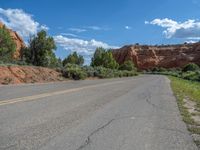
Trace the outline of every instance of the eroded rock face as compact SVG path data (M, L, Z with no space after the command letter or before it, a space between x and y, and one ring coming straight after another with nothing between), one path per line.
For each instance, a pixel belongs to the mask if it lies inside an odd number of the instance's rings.
M63 79L62 74L59 72L53 69L46 68L42 67L24 66L0 66L0 84L12 84L29 83L40 83L49 82L62 81Z
M12 29L7 29L9 32L12 38L16 45L16 51L13 56L14 59L19 59L21 55L21 50L24 46L25 47L24 41L23 40L16 32L11 30ZM4 27L3 26L3 23L0 22L0 28Z
M200 43L196 43L194 44L189 44L175 45L157 46L135 45L125 46L119 49L113 50L113 55L117 62L120 64L127 60L132 60L137 67L138 69L143 70L151 69L156 67L171 68L177 68L182 67L191 62L195 63L200 65Z

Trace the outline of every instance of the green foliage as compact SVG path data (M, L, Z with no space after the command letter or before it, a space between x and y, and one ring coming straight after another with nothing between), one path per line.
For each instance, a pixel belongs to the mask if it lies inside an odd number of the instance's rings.
M80 79L82 80L86 78L87 76L86 72L78 65L74 64L66 64L63 70L63 75L64 77L76 80L80 80Z
M57 62L56 56L55 56L54 52L56 48L56 46L53 37L48 37L46 31L43 30L39 32L38 31L37 35L30 39L29 46L28 48L24 48L23 50L23 54L26 61L28 63L38 66L50 67L54 66Z
M83 67L83 68L86 73L87 73L88 77L92 77L105 78L123 77L127 77L134 76L138 75L136 71L132 71L122 70L124 71L119 70L106 68L101 66L95 67L90 67L87 66Z
M200 81L200 70L198 65L191 63L187 65L182 69L178 68L164 69L166 68L157 68L159 67L154 68L150 71L148 72L154 74L168 75L181 78L184 79L194 81Z
M129 61L125 61L122 65L120 65L119 69L122 70L128 70L129 71L136 70L134 63L132 61L128 60Z
M188 64L184 67L182 71L184 72L191 71L196 71L200 70L199 66L198 65L193 63L190 63Z
M100 66L107 68L114 69L118 69L119 67L119 65L113 57L112 52L108 50L107 52L104 48L97 48L92 59L91 66L95 67Z
M16 45L12 39L8 31L5 27L4 25L1 29L0 27L0 57L1 61L8 62L11 60L12 60L13 54L16 50Z
M103 48L97 48L94 54L92 59L91 66L94 66L92 67L97 66L102 66L102 55L107 51Z
M200 71L186 71L188 72L183 72L182 74L182 78L185 79L195 81L200 81Z
M77 52L73 52L75 53L69 55L68 57L63 60L63 66L64 66L69 63L72 64L83 65L84 64L84 60L83 56L77 54Z

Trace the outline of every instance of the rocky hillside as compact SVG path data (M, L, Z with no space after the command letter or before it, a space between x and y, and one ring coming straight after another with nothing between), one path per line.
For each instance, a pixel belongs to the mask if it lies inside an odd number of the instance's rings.
M114 57L118 63L122 64L124 61L128 60L132 60L138 68L138 69L142 70L151 69L157 67L171 68L178 67L182 67L190 62L193 62L200 65L200 43L195 43L197 44L192 44L172 45L155 46L139 45L133 45L125 46L119 49L113 50L113 53Z
M25 66L0 66L0 84L11 84L28 83L37 83L48 82L59 81L63 80L62 75L62 74L53 69L45 68L41 67Z
M22 38L14 31L10 29L7 29L9 32L12 38L16 45L16 52L15 52L13 57L15 58L13 59L19 59L21 54L21 48L25 47L25 45ZM0 28L4 27L3 26L3 23L0 22Z

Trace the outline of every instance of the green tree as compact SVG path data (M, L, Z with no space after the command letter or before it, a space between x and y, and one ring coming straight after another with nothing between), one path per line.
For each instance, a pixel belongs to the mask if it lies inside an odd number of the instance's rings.
M97 48L92 59L91 66L95 67L96 66L101 66L107 68L114 69L118 69L119 65L113 57L112 52L111 50L106 51L104 48Z
M68 56L68 57L63 60L63 66L65 66L67 64L73 64L80 65L80 66L84 64L84 60L83 56L77 54L77 52L73 52L73 53Z
M100 47L101 48L97 48L92 59L91 66L94 66L92 67L97 66L102 66L102 63L103 55L106 51L104 48Z
M0 60L3 61L7 62L11 60L13 56L13 54L16 50L16 45L12 39L8 31L4 25L1 29L0 27Z
M134 63L130 60L127 60L129 61L125 61L122 65L120 65L119 69L122 70L126 70L131 71L136 70Z
M56 50L56 46L53 37L48 37L46 31L43 30L39 32L38 31L37 35L31 38L29 43L29 47L24 49L23 52L25 58L27 62L37 66L42 66L46 67L51 66L55 64L57 58L56 57L54 51Z

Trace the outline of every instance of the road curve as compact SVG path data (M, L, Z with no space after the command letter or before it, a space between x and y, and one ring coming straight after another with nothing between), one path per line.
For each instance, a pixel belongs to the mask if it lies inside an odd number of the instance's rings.
M139 77L115 79L76 81L44 84L34 84L11 86L0 86L0 150L78 150L198 150L187 130L185 125L182 121L175 99L171 90L169 80L163 76L144 75Z

